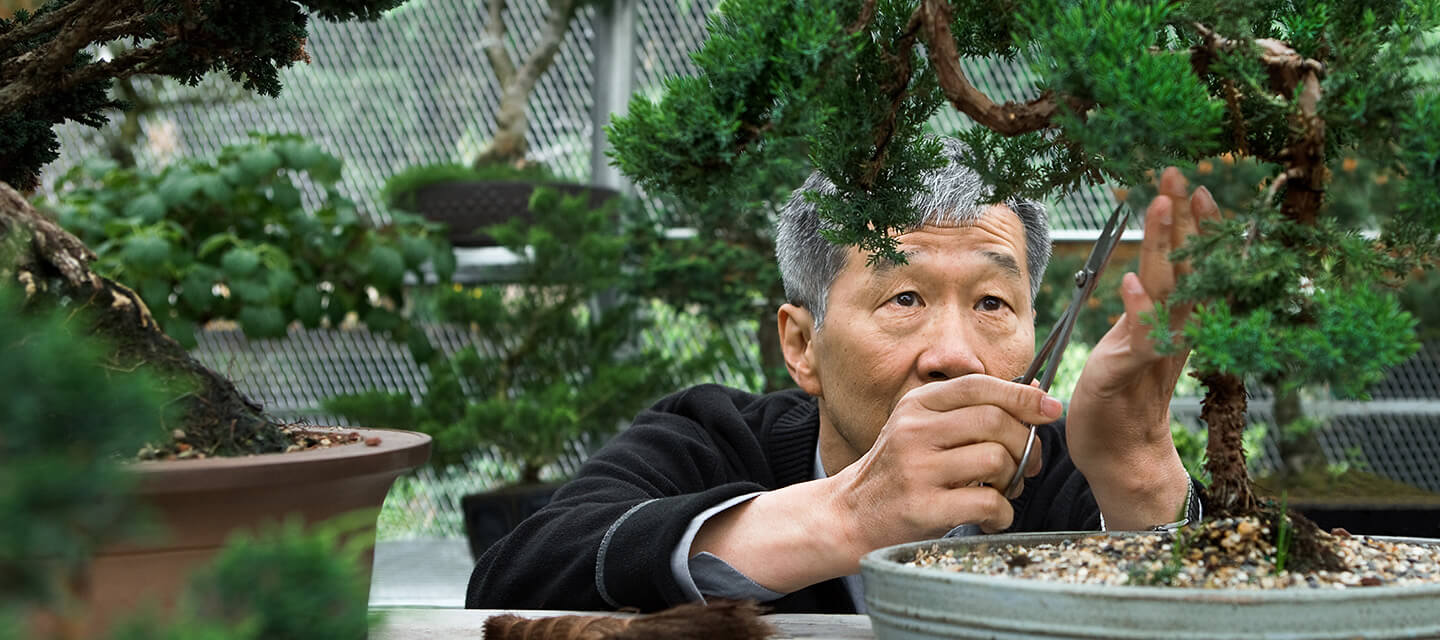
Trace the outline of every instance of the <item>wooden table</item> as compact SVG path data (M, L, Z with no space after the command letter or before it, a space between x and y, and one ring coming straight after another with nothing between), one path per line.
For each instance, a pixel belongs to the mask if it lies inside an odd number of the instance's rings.
M386 620L370 631L369 640L419 640L479 638L484 621L491 616L506 613L537 617L566 614L575 612L550 611L471 610L446 608L422 608L376 607L371 610L384 614ZM835 640L873 640L869 618L862 615L774 614L763 618L779 630L776 639Z

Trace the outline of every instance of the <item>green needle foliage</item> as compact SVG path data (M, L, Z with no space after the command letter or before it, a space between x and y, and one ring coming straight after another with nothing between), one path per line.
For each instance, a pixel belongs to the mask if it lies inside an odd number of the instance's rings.
M434 436L433 463L458 463L465 455L492 445L521 471L522 482L537 482L541 468L559 458L576 439L607 436L642 408L670 389L680 375L709 369L707 357L687 358L645 342L645 333L654 327L645 314L644 300L623 290L626 238L617 229L614 204L592 211L584 197L561 198L557 192L542 187L531 197L532 224L518 219L485 231L520 258L520 276L513 282L474 287L441 288L433 303L440 320L468 326L481 343L429 361L427 391L417 404L407 393L367 392L327 400L326 409L367 424L418 429Z
M135 451L165 418L155 383L143 374L132 374L107 368L106 350L82 334L87 324L67 317L66 311L22 313L22 294L15 287L0 283L0 360L6 363L0 370L0 441L0 611L9 606L64 601L69 577L80 574L89 555L102 545L137 533L140 515L128 494L133 481L116 464L121 454Z
M213 320L235 320L250 338L281 338L295 321L309 328L340 325L350 314L412 346L423 360L432 351L422 332L412 329L400 312L405 302L404 279L407 273L423 283L427 267L442 281L450 280L455 259L438 226L396 211L390 223L376 226L336 189L343 165L338 158L299 136L254 136L249 143L225 147L214 160L188 160L174 163L157 173L116 167L105 159L85 163L70 170L56 182L57 200L40 205L55 211L61 224L97 252L96 272L133 286L169 335L190 349L195 343L195 329ZM325 196L316 208L304 206L301 191L308 183Z
M0 283L0 357L6 364L0 371L0 561L0 638L36 638L26 629L37 610L77 619L85 615L76 591L92 555L106 545L160 533L147 523L145 507L133 497L134 478L121 464L155 430L173 420L155 381L147 373L116 368L108 360L109 349L84 332L89 325L69 310L45 310L25 305L17 287ZM364 535L342 540L347 525L373 522L373 512L306 533L293 525L261 537L231 541L212 568L196 579L187 612L171 616L149 616L126 622L108 636L116 639L231 640L299 638L350 639L366 635L368 583L357 567L360 545L371 543Z
M1252 506L1239 447L1237 379L1282 377L1291 385L1328 381L1343 393L1356 394L1416 349L1414 318L1396 303L1395 289L1407 274L1433 266L1440 248L1440 93L1425 69L1436 64L1440 1L1295 1L1005 0L729 0L712 16L707 44L694 56L698 76L672 79L658 101L640 98L610 128L617 166L651 192L666 193L686 208L731 207L735 217L772 213L775 176L793 186L813 166L837 184L837 194L817 197L832 240L859 246L876 259L902 260L890 236L916 218L907 201L938 154L923 125L947 103L973 122L954 134L970 145L968 163L992 186L991 199L1056 197L1084 185L1137 186L1167 165L1244 164L1254 172L1219 202L1231 215L1176 255L1194 263L1172 300L1198 303L1200 310L1166 342L1183 340L1194 349L1196 370L1212 382L1209 421L1234 437L1210 438L1212 471L1221 450L1218 494L1221 504ZM1019 58L1039 77L1027 102L997 104L972 86L960 64ZM1383 175L1393 184L1379 192L1372 188ZM1378 240L1360 233L1380 229Z

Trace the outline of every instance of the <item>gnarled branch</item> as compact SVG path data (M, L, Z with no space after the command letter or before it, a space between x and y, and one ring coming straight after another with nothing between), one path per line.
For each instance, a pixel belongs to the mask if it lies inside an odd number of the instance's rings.
M1325 71L1324 65L1317 60L1305 58L1285 43L1272 39L1256 39L1255 43L1260 49L1259 58L1266 68L1271 91L1286 100L1294 100L1296 108L1291 116L1290 136L1284 149L1275 157L1265 159L1281 163L1286 168L1274 188L1284 185L1284 198L1280 210L1287 217L1303 224L1315 224L1329 175L1324 156L1325 123L1318 113L1318 103L1321 96L1320 79ZM1235 51L1241 44L1223 37L1203 24L1193 23L1193 27L1204 38L1205 46L1196 48L1192 56L1197 71L1203 73L1211 61L1223 53Z
M955 108L985 127L1007 136L1013 136L1049 128L1062 103L1060 98L1048 91L1023 104L1011 102L997 104L970 83L961 67L958 46L950 29L953 15L949 0L924 0L918 10L922 13L922 33L926 42L930 60L937 70L940 85L946 97ZM1067 103L1077 111L1083 111L1092 105L1079 100L1067 99Z
M0 35L0 53L9 49L18 43L57 28L78 15L82 15L90 10L91 6L99 3L104 0L76 0L55 10L40 15L28 23L14 28L10 31Z

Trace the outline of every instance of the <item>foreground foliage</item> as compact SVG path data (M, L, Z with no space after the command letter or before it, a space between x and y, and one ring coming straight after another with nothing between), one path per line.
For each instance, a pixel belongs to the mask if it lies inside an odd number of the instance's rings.
M8 283L0 286L0 353L7 365L0 370L0 422L6 426L0 441L0 639L69 640L80 626L66 622L84 619L84 577L90 556L105 545L162 534L130 492L135 478L122 468L122 460L167 420L166 398L150 375L114 368L108 357L110 349L86 335L89 324L71 312L24 309L21 293ZM342 521L309 535L294 525L230 543L213 567L197 577L186 602L175 615L143 614L113 630L114 639L227 640L320 638L337 640L362 637L368 625L368 584L358 566L360 548L340 542L346 525Z

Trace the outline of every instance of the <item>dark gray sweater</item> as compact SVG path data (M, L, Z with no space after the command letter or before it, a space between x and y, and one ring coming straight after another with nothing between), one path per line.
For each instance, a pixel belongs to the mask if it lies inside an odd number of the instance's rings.
M817 402L799 389L756 395L716 385L702 385L665 397L583 464L577 477L559 490L551 503L493 546L478 560L467 591L467 608L606 610L629 608L652 612L687 601L671 570L670 555L692 519L711 506L738 495L783 487L812 479L819 424ZM1061 422L1037 428L1044 458L1041 475L1027 480L1023 494L1012 502L1016 513L1011 531L1093 530L1099 527L1099 511L1087 483L1068 458ZM818 583L766 604L777 612L854 613L852 601L840 579Z

